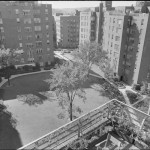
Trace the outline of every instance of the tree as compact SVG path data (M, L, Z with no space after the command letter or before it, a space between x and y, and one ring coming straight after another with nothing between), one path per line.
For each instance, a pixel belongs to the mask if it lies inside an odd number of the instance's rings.
M107 58L106 53L106 52L102 50L102 46L95 42L90 42L86 41L83 45L82 42L79 46L79 49L76 51L72 53L76 61L82 62L84 64L88 66L88 75L89 73L89 72L93 64L98 64L102 63L100 64L104 63L105 59Z
M109 79L107 80L112 80L114 77L114 72L112 68L110 67L110 63L107 61L105 61L105 63L102 67L101 64L99 65L101 69L104 73L105 78Z
M64 110L64 112L59 114L59 117L64 117L65 113L69 114L69 117L71 121L76 117L75 112L81 113L82 112L80 108L80 107L75 106L73 102L74 102L75 97L77 96L83 100L83 102L86 98L85 95L85 91L83 90L82 85L87 78L88 69L86 65L75 62L73 63L64 63L60 66L57 66L56 69L53 69L52 72L53 73L51 77L52 78L48 80L48 82L50 85L50 90L54 91L56 95L59 106Z
M22 52L23 54L23 50L16 49L12 49L6 48L8 49L2 48L0 50L0 66L1 64L2 68L5 68L5 78L8 79L8 85L10 85L11 70L10 67L18 58L18 55L19 57Z
M143 81L142 84L140 93L142 94L146 94L146 95L150 96L150 89L148 87L148 82L147 81Z

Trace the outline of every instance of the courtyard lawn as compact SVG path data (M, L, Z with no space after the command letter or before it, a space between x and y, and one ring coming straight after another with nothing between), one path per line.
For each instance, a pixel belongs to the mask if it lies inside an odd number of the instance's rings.
M33 94L38 96L38 97L40 96L38 92L47 91L49 90L49 85L43 80L50 78L50 73L52 72L48 71L50 72L45 72L37 74L28 75L22 76L15 78L10 81L11 82L11 86L10 87L6 86L8 85L7 81L0 89L0 99L6 100L15 99L17 98L17 95L29 94ZM43 97L41 96L41 98L45 98Z
M46 72L46 73L37 74L33 75L29 75L16 78L12 80L11 81L12 85L11 87L7 87L7 83L2 87L4 91L2 95L1 96L5 99L4 104L8 106L8 111L10 111L13 115L13 116L17 121L16 130L18 133L19 142L20 140L22 144L17 146L19 147L29 143L36 139L65 124L69 121L68 120L67 118L62 119L58 119L57 115L61 112L61 110L57 103L54 99L52 99L45 101L45 96L38 93L41 92L48 91L49 89L49 85L44 81L42 80L45 80L50 77L50 72ZM82 111L83 111L81 115L82 115L99 106L105 103L110 100L106 97L103 97L99 92L101 88L97 83L98 83L98 79L92 78L91 77L92 80L87 82L83 85L83 89L84 87L86 92L86 97L87 99L85 103L83 101L76 97L75 100L75 104L81 107ZM22 95L24 94L33 94L39 97L45 102L40 105L34 106L30 106L27 104L23 104L25 103L16 99L17 95ZM4 131L2 136L0 138L1 139L5 142L8 137L12 134L10 131L10 135L7 131L8 131L7 127L4 125L2 129ZM7 143L15 142L17 141L8 140ZM5 148L9 149L9 146ZM12 100L7 100L9 99L14 99Z

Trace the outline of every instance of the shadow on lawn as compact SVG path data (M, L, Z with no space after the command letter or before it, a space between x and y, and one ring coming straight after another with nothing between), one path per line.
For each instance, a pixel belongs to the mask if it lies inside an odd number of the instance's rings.
M6 111L6 107L0 104L0 149L16 149L22 146L22 144L19 133L18 132L15 128L17 122L16 121L12 116L12 114L10 112Z
M41 83L39 87L39 83L34 89L30 88L30 87L26 89L21 91L20 88L23 88L20 86L21 87L17 86L18 90L15 90L11 87L5 87L5 85L3 87L5 88L0 88L0 99L7 100L12 99L21 98L21 96L26 95L23 97L27 97L27 102L28 100L31 105L35 103L37 100L37 104L42 104L46 101L49 100L47 101L52 101L54 100L53 97L52 97L48 95L43 93L49 90L49 86L46 82L45 84L42 80L42 85ZM90 73L96 76L92 76L90 75L88 80L84 83L83 82L82 88L86 89L87 88L93 88L94 90L93 85L96 84L101 84L100 80L101 76L98 76L100 75L96 73L91 70ZM12 84L14 84L13 82L12 80ZM26 83L25 86L27 86ZM99 77L94 77L97 76ZM4 83L6 84L8 83ZM33 99L35 100L32 100Z
M0 88L0 100L3 99L5 92L5 90Z
M102 80L100 78L102 77L100 75L96 73L91 70L90 69L90 74L88 79L86 79L88 80L84 82L82 86L82 88L86 89L87 88L93 88L92 85L97 84L101 84L100 80ZM92 75L91 76L91 74L92 74ZM96 77L97 76L99 77Z

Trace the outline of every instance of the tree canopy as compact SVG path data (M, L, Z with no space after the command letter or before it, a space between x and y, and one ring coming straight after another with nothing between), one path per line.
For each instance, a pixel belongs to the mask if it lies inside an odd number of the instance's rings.
M96 64L103 63L106 58L107 58L106 54L107 54L106 52L102 50L102 46L99 44L95 42L91 42L87 41L83 44L82 43L79 45L79 49L77 51L73 52L73 55L75 59L76 60L82 63L87 65L89 69L90 70L93 64Z
M76 96L77 96L83 100L86 100L84 88L83 90L82 85L85 80L86 82L88 70L87 65L79 63L75 62L73 63L69 63L67 62L60 66L57 66L57 68L52 70L52 74L48 82L50 85L50 90L54 91L56 95L58 102L59 106L65 111L58 116L64 116L64 114L69 114L70 121L71 120L76 117L75 112L77 112L81 113L81 111L80 107L75 106L73 102L75 97ZM73 113L74 111L74 115Z
M24 53L23 52L23 50L16 49L12 49L6 48L8 49L4 48L1 48L0 51L0 65L2 68L6 68L5 71L5 78L8 79L8 83L10 86L10 81L9 79L11 76L10 68L7 66L9 66L16 62L19 58L20 54Z
M0 65L3 67L9 66L11 64L15 61L19 59L18 58L20 55L21 54L23 53L23 50L16 49L12 49L6 48L8 49L4 48L1 48L0 51Z

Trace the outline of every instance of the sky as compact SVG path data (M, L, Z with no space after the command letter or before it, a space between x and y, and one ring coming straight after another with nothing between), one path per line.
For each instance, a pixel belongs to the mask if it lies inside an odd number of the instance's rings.
M88 7L94 7L99 6L100 1L41 1L41 3L47 3L52 4L52 8L73 8ZM113 7L118 6L131 6L132 4L135 5L136 1L113 1L112 3Z

